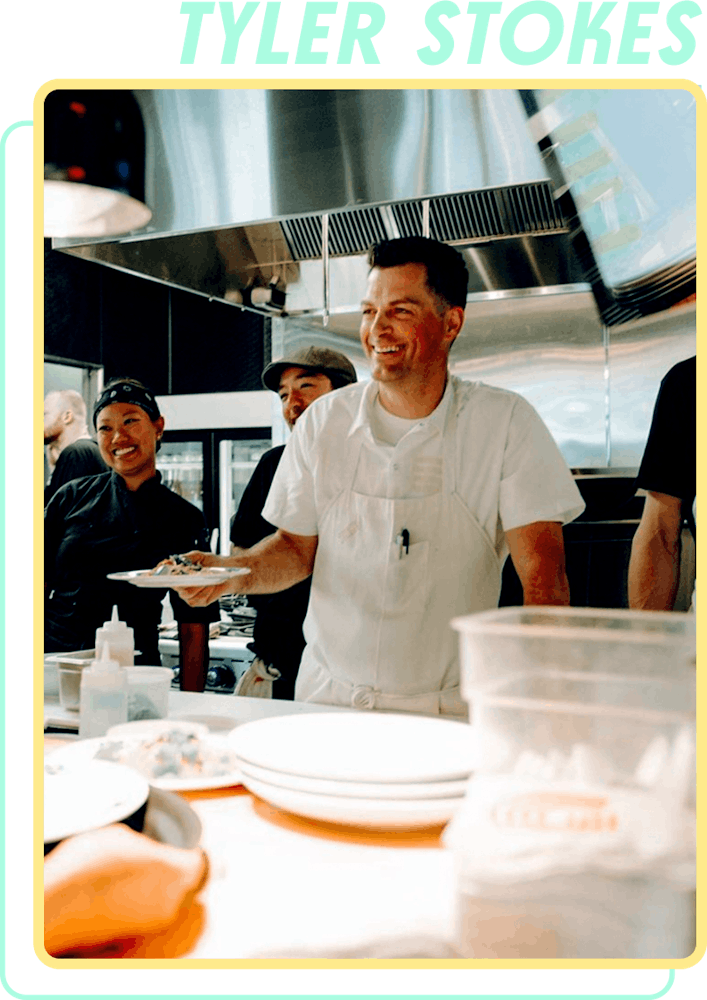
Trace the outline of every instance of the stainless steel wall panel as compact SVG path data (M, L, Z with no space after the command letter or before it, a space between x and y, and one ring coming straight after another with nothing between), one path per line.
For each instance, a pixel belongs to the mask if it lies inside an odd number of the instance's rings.
M532 290L510 296L501 293L469 296L464 327L450 354L451 370L465 379L481 381L518 392L533 404L553 435L570 467L603 468L607 465L607 394L602 325L590 290L585 287L577 289Z
M674 364L696 354L696 305L691 304L620 326L612 327L610 331L608 353L610 384L611 466L637 468L644 450L654 405L661 379Z
M660 380L675 363L695 354L695 306L687 305L619 327L604 328L589 287L576 285L566 287L478 293L468 297L464 326L450 354L451 371L465 379L481 381L518 392L537 408L571 468L633 475L641 462ZM329 329L323 330L320 317L275 319L282 353L293 346L315 343L340 349L350 357L363 377L369 368L358 339L359 314L351 304L365 286L366 267L364 257L342 261L333 261L333 301ZM316 282L319 274L313 261L302 265L301 280ZM346 269L340 276L335 269L345 263Z

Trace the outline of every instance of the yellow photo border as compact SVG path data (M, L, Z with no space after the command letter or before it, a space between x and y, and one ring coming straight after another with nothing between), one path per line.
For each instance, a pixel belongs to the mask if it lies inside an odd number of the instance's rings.
M33 867L34 949L42 964L55 969L166 968L213 969L576 969L687 969L699 963L707 948L703 899L697 890L696 947L691 955L681 960L581 960L571 959L539 960L476 959L314 960L175 959L55 959L45 951L43 941L43 840L42 834L43 718L43 662L39 651L43 649L43 530L39 514L41 486L43 479L42 451L38 447L33 468L35 485L34 558L34 640L36 653L34 667L34 793L34 863ZM389 89L518 89L520 84L533 89L566 90L652 89L689 91L696 99L697 160L697 247L705 227L704 191L698 179L707 175L705 132L706 99L701 87L686 79L543 79L539 80L451 79L241 79L174 79L52 80L38 89L34 102L34 379L34 427L37 436L43 419L44 264L43 249L43 101L52 90L78 87L83 90L254 89L310 90ZM697 392L697 455L701 456L702 429L707 411L707 401ZM706 796L697 795L697 835L705 829ZM707 769L707 747L698 739L697 763L698 775ZM697 701L699 717L705 718L704 684L698 677ZM698 266L696 287L705 291L707 280ZM697 472L698 494L703 480L704 463L698 459ZM702 886L703 859L698 856L698 886ZM697 312L697 341L702 341L699 306ZM701 631L698 627L698 663L702 652ZM700 354L698 350L698 386L702 384ZM702 561L698 553L698 570Z

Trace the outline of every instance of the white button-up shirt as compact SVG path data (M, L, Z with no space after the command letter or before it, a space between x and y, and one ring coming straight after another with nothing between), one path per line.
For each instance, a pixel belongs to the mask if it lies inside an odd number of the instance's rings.
M320 518L344 489L352 436L363 436L353 488L364 495L390 498L423 497L441 489L442 447L451 405L457 405L456 491L480 524L501 559L505 554L505 531L537 521L569 522L581 513L585 506L557 445L533 407L521 395L502 389L450 377L442 401L428 418L411 422L411 428L393 448L373 435L378 384L374 381L351 385L318 398L298 420L277 471L262 517L290 534L317 536Z

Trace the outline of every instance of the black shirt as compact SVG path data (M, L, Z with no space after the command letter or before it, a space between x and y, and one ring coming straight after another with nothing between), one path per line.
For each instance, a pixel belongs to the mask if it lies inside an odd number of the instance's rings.
M682 500L683 517L687 519L693 529L692 508L696 493L696 356L674 366L663 378L655 406L649 435L636 483L637 486L651 492L663 493Z
M310 591L310 578L276 594L249 596L249 603L257 609L253 641L248 647L266 663L273 665L281 672L282 678L274 683L273 692L275 697L293 698L294 685L305 643L302 626L307 610ZM238 547L248 548L277 531L276 527L265 520L261 514L285 446L272 448L262 456L245 490L231 528L231 542Z
M134 629L135 648L144 654L136 662L159 664L157 627L161 617L161 603L166 590L140 589L130 584L106 580L107 573L150 568L171 554L196 549L209 551L202 512L161 484L159 473L132 492L115 472L75 480L60 488L45 510L45 652L94 648L96 628L109 619L113 605L117 603L121 619ZM211 622L219 618L218 603L205 608L191 608L169 589L174 614L179 622Z
M102 458L97 443L91 439L79 439L65 447L59 454L53 473L45 488L44 497L45 506L54 495L60 487L73 480L87 476L102 474L107 472L108 468Z

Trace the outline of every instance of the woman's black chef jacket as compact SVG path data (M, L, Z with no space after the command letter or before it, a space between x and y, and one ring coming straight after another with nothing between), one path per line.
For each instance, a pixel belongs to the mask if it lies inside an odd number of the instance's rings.
M151 568L171 554L197 549L208 551L206 529L201 511L161 484L159 473L131 492L122 478L114 472L71 481L56 492L45 511L45 652L64 652L95 647L95 630L110 618L112 606L117 603L121 619L134 629L135 649L142 653L137 663L159 665L158 630L165 590L141 588L105 579L108 573ZM211 622L219 619L218 603L205 608L191 608L170 589L170 600L178 622Z

